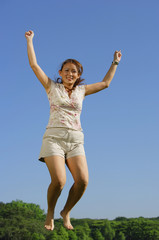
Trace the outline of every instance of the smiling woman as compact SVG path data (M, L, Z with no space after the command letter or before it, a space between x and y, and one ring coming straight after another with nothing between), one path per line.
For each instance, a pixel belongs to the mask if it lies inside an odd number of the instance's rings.
M82 77L81 76L83 72L83 67L77 60L73 59L68 59L63 62L59 71L59 75L63 78L58 78L57 81L58 82L60 81L62 84L64 80L62 75L67 74L68 80L70 76L70 78L75 79L76 77L76 81L75 81L73 86L74 88L82 82L85 80L80 78ZM71 83L71 79L70 80Z
M63 217L64 225L67 229L73 229L70 220L70 211L80 199L85 191L88 183L88 170L84 147L84 135L82 131L80 120L80 115L82 110L82 106L85 96L98 92L108 87L114 76L118 64L121 59L121 51L116 51L114 54L114 59L109 70L102 81L88 85L81 85L84 79L80 79L83 72L83 67L76 59L68 59L64 61L59 72L60 78L58 78L56 83L47 76L37 63L33 45L33 41L34 34L32 30L25 33L27 41L28 56L30 65L35 74L44 87L46 91L50 105L50 118L44 134L40 153L39 160L46 163L51 177L51 182L48 189L47 199L48 201L48 208L45 226L47 230L54 230L54 210L58 199L66 181L66 177L65 162L73 177L74 183L69 192L68 198L64 207L60 214Z

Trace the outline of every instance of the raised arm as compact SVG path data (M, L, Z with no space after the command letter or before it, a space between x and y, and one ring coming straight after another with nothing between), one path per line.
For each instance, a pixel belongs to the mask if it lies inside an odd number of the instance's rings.
M42 84L47 92L49 92L50 91L51 81L49 78L40 67L37 63L36 57L33 45L33 42L34 32L30 30L31 31L26 32L25 35L27 42L27 48L29 63L36 76Z
M101 82L93 83L95 84L90 84L85 86L85 95L89 95L100 91L106 88L108 88L114 76L118 65L121 59L122 53L121 55L121 51L115 51L114 55L114 59L109 69L104 78Z

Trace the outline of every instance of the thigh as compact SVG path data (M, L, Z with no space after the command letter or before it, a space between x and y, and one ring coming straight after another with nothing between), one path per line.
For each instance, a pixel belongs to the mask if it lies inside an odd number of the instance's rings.
M45 158L45 162L47 166L50 173L50 174L52 181L57 181L55 180L61 181L65 181L66 177L65 160L63 157L59 156L50 156Z
M87 184L89 176L88 172L88 168L87 164L86 157L82 155L78 155L80 156L75 156L70 158L66 160L66 163L75 181L81 181L81 180L86 182Z

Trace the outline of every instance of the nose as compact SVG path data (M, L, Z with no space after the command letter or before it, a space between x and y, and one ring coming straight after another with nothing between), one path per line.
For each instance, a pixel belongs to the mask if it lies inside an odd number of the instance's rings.
M72 72L70 70L68 73L69 76L72 76Z

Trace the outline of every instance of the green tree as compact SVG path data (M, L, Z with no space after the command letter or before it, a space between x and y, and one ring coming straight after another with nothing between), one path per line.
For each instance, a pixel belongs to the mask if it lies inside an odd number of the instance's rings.
M120 232L119 233L115 235L115 240L126 240L124 233Z
M91 230L87 222L86 221L82 224L83 228L83 229L86 235L89 236L90 236Z
M117 221L126 221L128 219L124 217L118 217L114 220Z
M69 238L67 230L62 226L58 229L57 234L58 232L58 240L69 240Z
M52 231L50 231L47 233L46 240L58 240L58 235L55 229Z
M41 234L37 233L33 233L32 238L31 236L31 240L45 240L45 237Z
M159 231L155 230L152 230L150 234L151 234L151 236L152 240L159 240Z
M84 231L83 227L79 225L77 227L76 225L75 232L78 240L88 240L88 236L87 235Z
M78 240L78 239L75 232L74 231L70 231L68 232L69 238L69 240Z
M115 238L115 233L114 229L112 229L110 224L108 220L104 220L104 223L101 230L102 234L104 237L104 239L109 240L113 240L114 236Z
M97 229L93 231L92 235L94 240L104 240L104 238L102 234L99 229Z

